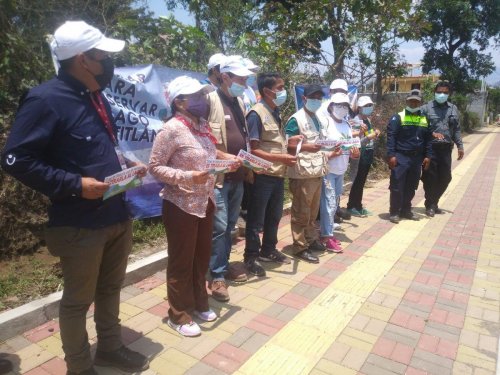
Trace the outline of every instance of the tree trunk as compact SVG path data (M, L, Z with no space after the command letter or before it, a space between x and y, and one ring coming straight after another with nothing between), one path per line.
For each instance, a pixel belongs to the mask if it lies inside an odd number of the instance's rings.
M382 45L381 41L378 37L374 44L375 52L375 73L376 79L375 77L376 98L376 104L379 105L382 100L382 63Z

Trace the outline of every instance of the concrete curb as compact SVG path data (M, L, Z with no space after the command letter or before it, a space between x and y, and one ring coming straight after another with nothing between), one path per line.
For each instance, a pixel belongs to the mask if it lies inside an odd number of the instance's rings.
M59 291L37 300L31 302L0 314L0 341L4 341L14 336L22 333L38 326L58 317L59 304L62 296L62 291ZM167 250L163 250L131 264L128 265L123 286L127 286L137 282L146 278L161 270L165 269L167 265L168 255Z

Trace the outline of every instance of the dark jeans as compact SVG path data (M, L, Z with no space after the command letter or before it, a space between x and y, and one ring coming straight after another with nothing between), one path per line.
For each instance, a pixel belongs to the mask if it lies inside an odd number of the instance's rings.
M398 152L396 153L397 163L396 167L391 171L390 182L390 214L395 215L407 213L411 211L411 203L418 185L422 169L423 155L406 155Z
M258 257L260 248L262 254L269 254L270 251L274 250L278 241L277 236L278 228L282 215L283 210L284 188L284 178L266 175L262 175L256 174L254 183L250 191L250 196L248 208L248 213L245 236L246 240L246 245L244 253L244 261ZM263 227L263 232L262 247L259 235L259 230Z
M370 168L372 164L371 159L361 158L359 162L358 169L357 173L350 190L348 203L347 206L348 210L353 208L359 211L363 208L362 204L363 192L366 181ZM369 150L373 156L373 150Z
M451 170L452 156L452 147L448 144L433 144L433 154L430 166L428 170L422 172L422 179L425 195L425 207L430 208L437 207L440 199L446 190L452 178Z

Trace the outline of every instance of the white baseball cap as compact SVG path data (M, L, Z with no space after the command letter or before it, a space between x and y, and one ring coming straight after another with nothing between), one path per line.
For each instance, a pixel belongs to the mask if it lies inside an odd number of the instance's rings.
M357 102L357 106L360 107L367 106L365 105L372 104L373 106L373 102L372 99L368 96L360 96Z
M197 80L191 77L187 76L179 76L173 80L169 83L166 92L166 98L169 105L173 103L174 99L181 95L188 95L200 92L203 94L207 94L215 89L209 84L202 84Z
M228 56L225 61L220 67L220 72L225 73L229 72L238 76L244 77L256 74L248 69L243 61L242 57L238 55L233 56Z
M207 67L209 70L213 68L218 65L222 65L223 64L226 57L224 54L220 53L216 53L209 58L209 63L208 61Z
M342 103L349 104L350 102L349 97L347 94L341 93L337 93L333 94L330 100L330 103L339 104L344 104Z
M59 61L66 60L79 54L90 50L94 48L104 51L113 53L121 51L125 45L125 41L105 37L103 33L96 28L83 21L67 21L55 31L50 46Z
M259 70L260 68L248 58L243 58L242 61L246 68L250 70Z
M345 91L346 92L348 91L348 87L347 82L343 79L334 79L330 85L330 90L339 89L341 89Z

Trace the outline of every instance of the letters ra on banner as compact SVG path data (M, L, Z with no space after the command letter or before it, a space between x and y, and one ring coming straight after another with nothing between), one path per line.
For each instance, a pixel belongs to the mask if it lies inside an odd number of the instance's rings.
M131 74L126 75L122 74L115 75L111 83L103 93L110 105L112 111L114 122L117 128L117 136L119 143L140 142L153 143L157 133L161 128L162 124L168 113L167 108L162 91L162 86L160 82L144 82L144 74ZM117 68L119 72L128 68Z

